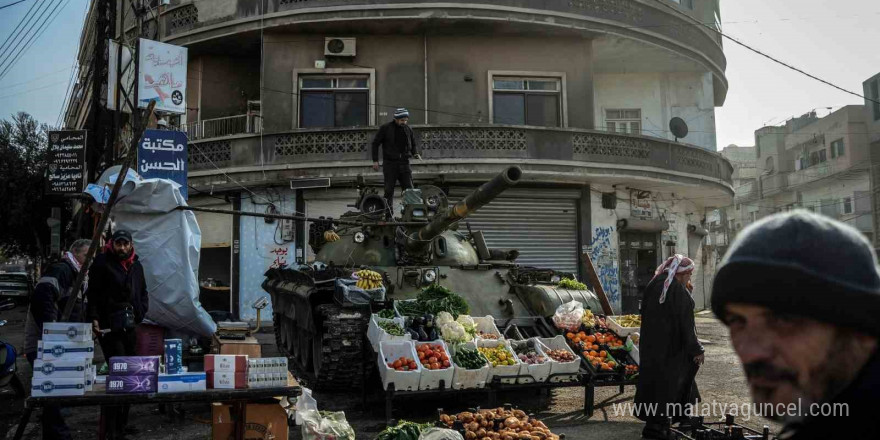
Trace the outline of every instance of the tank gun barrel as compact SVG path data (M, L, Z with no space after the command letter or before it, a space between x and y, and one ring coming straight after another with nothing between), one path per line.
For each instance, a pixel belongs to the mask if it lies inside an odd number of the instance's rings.
M417 231L414 236L409 238L407 245L411 249L416 248L439 235L454 223L465 218L500 195L504 191L517 184L522 177L522 170L517 166L511 166L500 173L491 180L485 183L468 196L454 205L449 207L446 213L434 218L434 220Z

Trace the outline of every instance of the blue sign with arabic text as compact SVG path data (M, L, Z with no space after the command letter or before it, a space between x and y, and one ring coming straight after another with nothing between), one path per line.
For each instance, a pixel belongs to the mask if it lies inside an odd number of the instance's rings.
M156 130L150 129L145 131L138 148L138 163L137 170L142 178L159 178L168 179L180 184L180 192L184 199L188 199L187 174L188 170L187 149L188 142L186 133L178 131Z

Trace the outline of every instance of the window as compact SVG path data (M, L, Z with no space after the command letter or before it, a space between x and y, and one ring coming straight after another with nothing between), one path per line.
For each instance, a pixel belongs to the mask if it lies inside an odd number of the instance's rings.
M844 141L842 138L831 143L831 157L833 158L840 157L844 156L845 152Z
M299 112L300 118L300 127L306 128L315 127L344 127L369 125L369 101L370 97L369 82L368 76L346 75L337 76L317 75L301 76L299 80L300 106Z
M880 120L880 78L871 82L871 95L873 102L873 115L875 121Z
M757 220L757 212L750 212L750 222L756 222Z
M641 134L641 109L610 109L606 111L606 118L605 125L608 132L628 134Z
M693 10L694 8L694 0L671 0L672 2L680 5L685 8Z
M769 174L773 174L775 170L774 161L772 155L771 157L767 157L765 163L765 171Z
M846 214L851 214L854 212L853 207L853 201L852 197L845 197L843 200L843 213Z
M492 87L493 122L501 124L562 127L562 85L559 78L526 78L492 77Z

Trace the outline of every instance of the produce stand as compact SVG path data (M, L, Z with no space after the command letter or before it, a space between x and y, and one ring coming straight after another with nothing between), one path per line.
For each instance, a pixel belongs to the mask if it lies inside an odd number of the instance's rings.
M123 405L164 404L186 402L202 402L207 403L222 402L231 404L235 427L235 439L244 440L247 403L277 397L297 397L301 392L301 388L294 378L289 376L287 387L231 389L208 389L204 391L190 392L134 394L105 394L103 384L96 384L94 391L88 392L81 396L51 397L28 397L25 401L25 408L13 440L20 440L34 408L47 407L68 407L101 406L98 431L98 439L106 439L107 432L105 408L110 406Z

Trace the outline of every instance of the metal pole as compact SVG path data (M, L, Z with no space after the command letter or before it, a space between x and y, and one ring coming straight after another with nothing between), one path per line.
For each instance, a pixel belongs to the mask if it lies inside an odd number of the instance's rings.
M84 262L81 269L78 274L71 291L72 298L67 301L63 312L61 321L64 322L68 321L79 294L79 290L83 283L89 267L96 253L102 232L106 226L110 216L110 213L115 203L130 166L136 155L137 145L146 127L139 125L133 135L127 156L123 162L110 196L102 215L98 226L95 230ZM155 100L149 104L146 113L146 120L148 121L152 114L155 106Z

